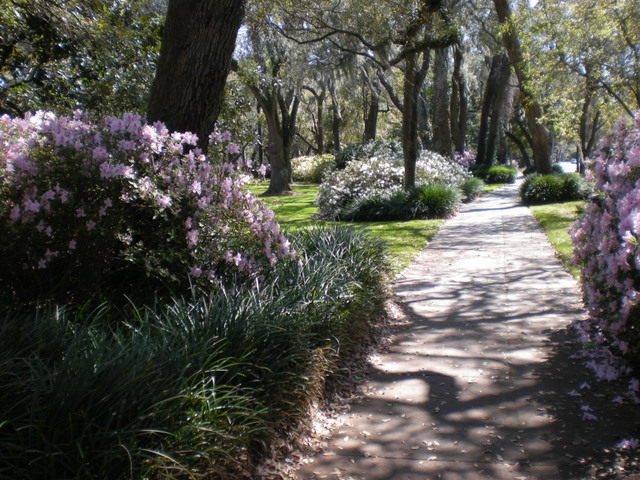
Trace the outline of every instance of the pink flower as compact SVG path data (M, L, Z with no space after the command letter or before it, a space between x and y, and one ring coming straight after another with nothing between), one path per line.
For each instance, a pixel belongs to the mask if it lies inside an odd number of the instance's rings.
M198 241L199 235L199 234L198 230L193 229L195 230L189 230L187 233L186 237L187 241L187 245L188 247L192 247L196 245Z
M620 440L616 446L620 449L623 450L636 450L640 445L640 441L636 438L627 438L629 439L624 439Z
M234 143L231 143L227 145L226 149L227 153L232 154L238 154L240 151L240 149L238 145Z
M157 203L160 208L164 209L172 205L172 200L170 196L165 195L161 195L157 197Z
M73 239L69 242L68 247L71 251L72 250L76 249L77 245L77 244L76 240L73 240Z
M86 229L89 231L91 231L95 229L96 225L96 223L92 220L90 220L86 222Z
M39 202L31 200L32 199L27 199L24 203L24 204L25 211L35 212L39 212L41 207L41 205Z
M199 267L195 266L190 268L190 272L189 273L191 277L197 278L201 276L202 274L202 269Z
M20 207L17 205L13 207L10 212L9 218L11 221L15 221L19 218L21 214Z

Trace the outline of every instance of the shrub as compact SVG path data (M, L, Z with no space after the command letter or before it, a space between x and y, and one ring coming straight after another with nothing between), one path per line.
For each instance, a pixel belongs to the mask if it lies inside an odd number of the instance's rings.
M355 198L350 201L340 210L339 217L341 220L354 221L377 221L406 220L412 218L411 198L409 193L403 190L395 190L388 193Z
M640 189L640 113L631 125L620 123L609 137L603 140L599 154L590 167L589 177L595 182L595 191L587 205L584 213L572 227L572 240L574 244L574 263L581 268L581 280L592 327L599 339L599 344L607 343L615 353L623 356L637 368L640 364L640 292L638 281L640 274Z
M527 176L520 187L520 195L524 203L529 204L537 204L568 201L579 200L585 199L590 192L590 188L586 180L576 173L565 173L558 175L543 175L535 174Z
M562 174L563 182L563 199L567 201L578 200L583 200L589 197L593 190L592 185L583 176L576 172L571 173L566 173Z
M533 174L526 177L520 188L520 195L523 201L528 204L557 202L562 200L563 188L564 184L561 177L557 175L545 175Z
M460 186L463 196L463 201L468 202L472 201L478 197L482 193L484 186L484 182L479 178L475 177L471 177L464 180L464 181Z
M354 199L391 196L395 192L401 190L404 174L404 164L402 156L400 154L393 156L379 156L356 162L350 162L344 170L336 171L320 185L316 202L320 215L327 219L336 219L339 215L342 208ZM456 186L460 184L471 175L463 168L454 162L433 152L422 151L416 165L416 181L417 185L438 183Z
M326 172L331 171L335 166L335 156L328 154L323 155L305 156L292 159L293 180L298 182L315 183L321 183L323 176Z
M342 171L350 162L364 160L378 156L386 156L395 157L402 154L402 150L401 145L397 142L371 141L367 142L349 144L338 152L335 157L335 168Z
M287 241L279 232L273 213L240 187L247 178L236 171L243 160L212 163L194 147L197 138L191 134L171 133L161 124L147 125L139 116L109 117L95 123L82 113L69 118L41 112L21 119L0 117L0 231L3 241L0 247L0 259L4 267L0 272L0 287L5 300L25 303L37 298L81 304L93 296L113 293L133 295L165 288L188 289L189 283L210 286L236 273L252 278L291 253ZM230 155L237 150L224 134L211 138L220 151Z
M517 177L517 169L514 167L503 165L494 165L488 169L484 178L485 182L489 184L510 183L514 183Z
M411 206L413 210L413 216L416 218L447 218L454 215L460 204L462 196L460 189L453 186L441 184L431 184L418 187L413 191L411 196L416 199Z
M0 324L0 477L28 479L51 478L243 478L240 457L254 456L268 446L270 440L306 411L310 402L321 391L327 376L341 376L343 358L363 347L384 303L385 257L382 242L362 232L335 226L303 232L291 238L304 261L278 263L261 282L259 289L241 285L231 290L194 290L191 297L159 302L147 308L135 307L117 310L105 307L92 312L40 309L36 315L4 311Z

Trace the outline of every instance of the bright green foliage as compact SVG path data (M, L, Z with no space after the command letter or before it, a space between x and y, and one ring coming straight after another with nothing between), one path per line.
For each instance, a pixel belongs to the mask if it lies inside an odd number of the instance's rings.
M463 196L463 201L468 202L472 201L482 194L485 186L484 182L480 178L474 177L470 177L465 180L460 186Z
M524 203L529 204L537 204L567 201L583 200L588 196L591 191L591 187L582 176L576 173L567 173L558 175L545 175L533 174L526 177L520 188L520 195Z
M480 177L483 178L486 183L491 184L514 183L517 177L517 171L514 167L503 165L495 165L490 167L484 172L480 172Z
M568 229L577 219L581 210L584 206L584 201L577 201L573 202L565 202L531 206L531 210L534 215L544 230L551 243L558 253L563 263L577 280L579 277L579 269L571 263L573 252L573 245L571 241Z

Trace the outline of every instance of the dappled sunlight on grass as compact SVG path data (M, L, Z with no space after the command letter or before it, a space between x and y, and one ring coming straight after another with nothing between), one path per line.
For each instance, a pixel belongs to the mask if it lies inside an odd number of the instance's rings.
M570 239L568 231L569 226L577 219L579 213L579 209L586 203L582 201L567 202L532 206L530 208L534 215L541 225L552 244L558 253L562 261L576 279L579 279L579 270L569 263L573 252L573 246Z
M409 264L414 257L436 233L443 220L413 220L411 221L356 222L344 222L346 224L363 229L383 239L387 244L392 271L396 273ZM283 196L264 197L260 199L275 212L277 220L285 231L304 228L321 223L331 223L312 218L318 211L314 203L317 192L318 186L311 184L293 184L292 189L295 194ZM250 185L250 191L258 196L266 190L269 182L261 182Z

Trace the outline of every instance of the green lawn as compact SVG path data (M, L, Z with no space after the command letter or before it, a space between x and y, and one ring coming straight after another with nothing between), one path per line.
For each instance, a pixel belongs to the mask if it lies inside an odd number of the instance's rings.
M584 205L584 201L575 201L573 202L555 203L551 204L531 206L530 209L543 228L551 243L557 251L563 262L575 278L579 279L579 270L570 264L573 249L568 232L568 227L577 219L578 213L578 209Z
M398 272L408 265L413 258L436 233L443 220L416 220L401 222L349 222L354 226L365 230L383 239L387 244L393 271ZM314 204L318 186L311 184L297 184L292 186L295 195L260 198L276 213L276 218L284 230L302 228L324 222L320 220L313 219L313 215L318 212ZM251 185L250 189L254 194L258 195L266 190L268 184L263 182Z

